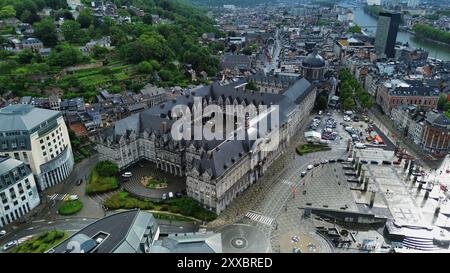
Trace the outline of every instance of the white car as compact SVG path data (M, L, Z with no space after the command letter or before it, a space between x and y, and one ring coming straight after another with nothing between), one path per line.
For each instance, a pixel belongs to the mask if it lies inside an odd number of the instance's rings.
M307 168L309 170L313 169L313 165L308 165Z
M7 243L3 246L3 251L6 251L12 248L18 244L18 241L14 240L16 241L11 241Z
M169 198L173 198L174 196L173 192L169 192L168 196Z
M359 143L355 143L355 148L361 149L365 149L366 147L367 146L363 143L357 142Z
M132 175L132 173L130 172L126 172L121 176L125 178L130 178Z
M6 235L7 232L4 230L0 230L0 237Z

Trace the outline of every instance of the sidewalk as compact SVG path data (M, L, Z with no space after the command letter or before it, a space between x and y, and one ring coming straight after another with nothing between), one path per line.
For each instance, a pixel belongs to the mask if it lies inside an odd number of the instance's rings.
M409 153L416 157L421 164L424 165L423 167L435 169L438 168L442 161L437 159L438 160L432 160L426 159L431 155L424 151L408 138L404 137L402 133L395 127L392 121L387 118L387 116L383 115L378 108L374 107L369 111L369 113L376 124L378 120L377 126L381 129L386 131L387 135L392 141L395 145L399 141L401 141L402 146L406 147Z

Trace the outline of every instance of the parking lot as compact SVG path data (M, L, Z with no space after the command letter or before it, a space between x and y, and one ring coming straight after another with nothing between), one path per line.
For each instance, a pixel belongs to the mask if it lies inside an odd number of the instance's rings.
M315 131L321 133L322 143L327 143L331 145L338 139L347 141L347 139L351 139L356 148L363 149L367 147L377 147L392 151L396 148L392 142L380 129L376 127L370 119L366 116L353 113L350 111L343 113L335 111L329 111L329 112L316 116L311 123L310 129Z

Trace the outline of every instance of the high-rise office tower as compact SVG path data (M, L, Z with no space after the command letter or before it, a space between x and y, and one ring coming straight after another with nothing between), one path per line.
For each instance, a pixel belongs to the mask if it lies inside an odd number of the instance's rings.
M395 58L395 47L397 35L401 17L402 16L398 13L384 12L380 12L378 19L378 23L377 28L375 40L375 49L378 54L384 55L388 58Z

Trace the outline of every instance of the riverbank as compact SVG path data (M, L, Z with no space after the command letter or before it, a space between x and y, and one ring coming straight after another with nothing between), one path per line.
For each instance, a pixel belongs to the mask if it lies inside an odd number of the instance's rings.
M421 48L429 52L429 56L438 59L445 61L450 61L450 49L449 45L443 44L439 42L423 39L422 39L409 31L402 30L406 27L403 26L401 31L398 32L397 38L397 42L404 44L408 43L411 48ZM362 27L364 32L368 33L371 36L375 36L376 31L376 27L378 23L376 16L372 16L371 14L365 12L362 6L359 6L354 12L354 22ZM364 26L368 26L368 29L364 29Z

